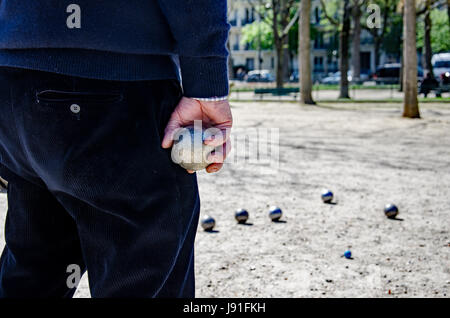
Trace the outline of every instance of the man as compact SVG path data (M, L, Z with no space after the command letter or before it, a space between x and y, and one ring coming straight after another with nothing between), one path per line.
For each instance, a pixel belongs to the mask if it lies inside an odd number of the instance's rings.
M430 91L435 89L439 86L439 82L435 79L432 73L428 71L425 76L420 85L420 89L419 94L424 94L424 98L428 98L427 97L430 92Z
M0 175L8 181L8 210L5 232L6 245L0 260L0 297L71 297L75 291L76 275L88 270L91 295L95 297L194 297L194 274L193 247L200 207L196 177L172 162L170 152L176 130L201 119L205 126L219 128L224 134L204 142L227 149L232 118L228 102L227 51L225 46L229 29L226 13L226 0L117 0L103 1L1 0L0 13ZM205 169L209 172L217 172L222 166L223 157L213 156L214 162ZM179 60L179 74L175 59Z

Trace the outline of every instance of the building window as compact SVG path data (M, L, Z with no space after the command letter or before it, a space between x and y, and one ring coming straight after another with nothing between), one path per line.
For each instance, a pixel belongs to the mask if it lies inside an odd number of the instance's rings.
M324 47L324 40L323 33L318 33L314 41L314 48L317 49L323 49Z
M245 8L245 17L242 21L242 24L241 25L243 26L247 24L248 22L249 24L249 18L250 20L249 13L249 9L247 8Z
M232 16L231 14L228 20L230 21L228 21L231 26L237 26L237 10L234 10L232 14Z
M237 50L235 51L239 50L239 34L236 34L235 37L235 42L233 46L233 50Z
M274 69L275 65L275 61L274 57L271 57L271 68Z
M324 61L323 57L319 57L318 56L314 57L314 72L323 72L324 68L323 65L323 61Z
M254 70L254 58L246 58L246 66L247 70Z

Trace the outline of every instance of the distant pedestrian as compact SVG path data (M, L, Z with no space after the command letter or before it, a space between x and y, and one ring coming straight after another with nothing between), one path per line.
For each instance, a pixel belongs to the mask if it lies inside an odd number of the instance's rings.
M426 99L430 91L436 89L439 85L438 81L434 78L431 72L427 72L425 77L421 82L419 94L423 94Z

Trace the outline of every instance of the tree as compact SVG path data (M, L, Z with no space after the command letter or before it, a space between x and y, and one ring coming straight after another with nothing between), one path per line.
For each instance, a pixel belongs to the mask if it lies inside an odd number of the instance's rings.
M431 45L431 52L436 53L446 52L450 51L450 40L449 42L450 27L448 23L448 17L446 12L437 8L432 9L430 12L430 18L432 27L430 31ZM420 21L417 25L417 48L424 48L425 36L425 21Z
M227 48L229 53L228 60L228 70L229 78L231 79L234 77L233 64L234 66L232 52L231 48L230 37L229 37L227 41ZM233 11L235 10L237 1L235 0L228 0L227 12L227 16L230 17Z
M424 55L424 61L423 65L425 69L426 70L434 77L433 71L433 67L431 61L432 57L431 34L432 25L431 16L431 0L425 0L425 5L424 28L424 52L423 57Z
M341 74L340 83L340 94L339 98L350 98L349 93L349 84L347 75L349 68L349 45L351 26L351 22L350 15L351 9L349 4L350 0L344 0L343 24L340 37L340 51L341 61L340 70Z
M300 18L299 41L299 66L300 88L300 102L304 104L315 104L312 97L312 90L311 67L311 47L310 32L311 0L301 0L300 5Z
M262 17L261 21L256 21L245 26L242 30L243 37L241 42L249 44L253 49L258 49L259 43L263 49L274 49L276 54L276 82L277 88L282 88L284 79L287 79L289 68L289 61L290 57L289 48L289 36L298 14L292 14L293 4L300 0L273 0L264 6L260 0L258 3L249 1L249 3L258 13Z
M273 21L272 23L274 42L276 54L276 88L283 88L284 73L285 73L284 63L288 62L289 53L288 50L288 33L289 29L287 27L289 23L291 15L290 10L293 6L296 1L294 0L272 0L271 4L273 16L272 17Z
M353 33L352 50L352 57L353 75L354 81L358 82L360 78L361 68L360 44L361 32L361 28L362 6L366 4L366 0L353 0L352 7L352 15L354 27Z
M351 26L351 11L350 0L343 0L344 5L343 6L342 14L339 14L336 12L335 16L342 15L342 24L340 20L330 15L327 10L324 0L320 0L323 12L326 18L335 28L340 29L339 40L339 60L341 77L340 80L340 93L339 98L349 99L349 84L347 75L349 68L349 49ZM343 1L339 1L340 4Z
M248 44L250 49L258 50L260 45L261 50L272 50L274 47L273 32L272 28L271 21L267 21L272 17L266 17L266 19L261 21L256 21L250 24L245 25L242 29L241 40L241 44Z
M374 42L375 60L375 64L377 68L380 63L381 48L384 40L389 28L392 24L393 19L395 19L395 11L397 6L398 0L371 0L368 4L374 4L379 8L383 15L378 27L374 27L373 25L363 24L362 27L366 30L372 35ZM390 43L399 43L395 41L388 41L389 45ZM398 44L393 44L396 45L398 48Z
M431 14L434 7L438 5L443 5L442 0L419 0L418 4L423 6L423 8L417 10L416 15L418 17L423 14L424 15L423 24L423 41L422 45L423 51L423 64L425 69L433 75L433 67L431 62L433 53L432 46L432 21Z
M414 118L420 118L419 108L417 94L417 62L416 39L416 11L415 0L404 0L404 35L403 54L404 64L403 77L404 99L403 117Z
M402 48L401 44L403 36L403 17L402 12L395 12L391 13L388 19L389 22L387 24L385 33L380 37L379 46L375 46L375 51L380 49L387 54L396 56L400 57L402 53ZM379 63L377 61L377 67Z
M450 27L450 0L447 0L447 9L448 23Z
M232 51L231 50L230 40L228 39L226 46L227 46L227 51L228 49L229 54L227 62L228 72L229 79L233 79L234 78L234 74L233 65L234 65L233 58L231 54Z

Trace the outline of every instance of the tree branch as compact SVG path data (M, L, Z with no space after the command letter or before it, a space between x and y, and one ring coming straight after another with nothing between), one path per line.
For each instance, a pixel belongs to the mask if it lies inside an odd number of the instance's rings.
M328 14L326 10L326 6L324 2L324 0L320 0L321 6L325 16L329 21L329 22L338 27L340 26L339 22L330 16Z
M418 17L425 13L429 10L432 10L436 8L440 5L442 5L446 2L443 1L441 4L440 0L431 0L428 5L428 1L425 1L425 4L423 8L418 11L416 11L416 16Z
M283 31L283 36L288 34L288 33L290 29L295 23L298 18L299 18L300 10L301 9L298 9L295 14L294 16L286 27Z

